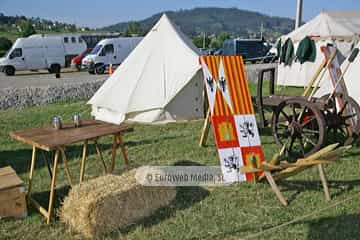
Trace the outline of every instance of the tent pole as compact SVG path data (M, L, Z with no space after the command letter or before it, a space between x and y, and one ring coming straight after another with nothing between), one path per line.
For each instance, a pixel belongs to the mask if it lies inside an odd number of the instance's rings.
M301 26L302 18L303 2L303 0L297 0L297 10L296 17L295 30Z

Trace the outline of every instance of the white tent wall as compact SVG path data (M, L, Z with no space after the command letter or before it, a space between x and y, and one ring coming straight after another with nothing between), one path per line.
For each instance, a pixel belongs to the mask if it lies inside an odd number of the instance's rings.
M204 111L203 82L203 78L202 71L198 71L196 75L192 79L169 103L164 109L155 109L142 112L136 112L128 113L126 117L129 121L142 122L164 122L175 121L192 120L199 119L204 117Z
M202 71L198 71L191 81L178 93L174 99L169 102L165 109L168 114L175 120L199 119L204 117L204 105L203 88L204 84L203 75Z
M353 42L339 41L317 41L315 44L317 49L315 62L306 62L302 64L297 61L293 61L290 66L285 66L284 63L278 65L278 73L277 84L281 86L295 86L300 87L307 86L309 82L318 68L321 64L324 59L324 55L321 51L321 46L325 46L330 43L337 47L340 53L339 61L343 62L346 57L350 54L354 44ZM328 72L323 77L322 83L324 84L329 78ZM299 44L297 41L294 45L295 53Z
M315 62L308 62L301 64L298 62L294 62L289 66L285 66L284 63L278 65L278 73L277 84L285 86L306 86L314 74L324 58L323 54L319 48L330 42L338 48L342 56L339 60L342 61L350 54L352 49L358 40L358 37L360 33L360 11L347 11L345 12L323 12L296 30L282 37L282 43L284 43L287 38L291 38L294 43L294 54L300 41L307 36L315 37L314 38L317 50ZM327 73L321 83L325 84L329 77Z
M92 106L92 114L97 119L113 123L118 124L127 119L142 122L153 122L160 121L193 119L202 117L202 106L194 105L193 99L199 99L202 103L202 85L195 89L187 89L195 86L194 82L197 82L199 78L200 66L198 59L199 55L196 48L177 27L173 25L166 15L163 15L158 22L125 60L89 101Z

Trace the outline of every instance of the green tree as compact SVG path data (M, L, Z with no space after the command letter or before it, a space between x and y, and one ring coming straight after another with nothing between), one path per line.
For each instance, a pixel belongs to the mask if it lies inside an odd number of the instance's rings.
M192 40L195 46L199 48L209 48L209 47L211 40L208 36L205 36L205 39L204 36L205 35L199 35L195 37ZM205 45L204 47L204 43L205 41Z
M21 33L21 37L27 37L31 35L36 33L36 32L31 22L26 20L27 21L22 21L20 25Z
M225 32L221 32L217 37L218 40L223 43L226 39L230 39L231 37L231 35L229 33Z
M219 41L219 39L215 37L216 38L212 38L209 46L211 49L218 49L222 47L223 46L223 42Z
M11 48L12 44L12 42L8 39L4 37L0 37L0 57L7 51Z
M127 36L134 36L134 35L138 36L142 36L144 33L143 28L142 30L141 26L139 22L131 22L129 25L125 34Z
M225 40L231 38L231 35L230 34L225 32L221 32L220 34L215 37L211 39L210 46L210 48L215 49L219 49L223 47L223 44Z

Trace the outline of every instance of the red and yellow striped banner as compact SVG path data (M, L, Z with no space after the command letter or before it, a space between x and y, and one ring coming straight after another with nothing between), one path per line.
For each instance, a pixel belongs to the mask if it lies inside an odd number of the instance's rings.
M222 58L227 78L231 99L233 106L233 114L227 105L222 96L220 91L217 91L214 109L214 116L228 116L242 114L254 114L254 111L251 99L250 93L246 79L245 71L242 56L204 56L203 58L211 73L215 80L218 81L218 70L221 57Z

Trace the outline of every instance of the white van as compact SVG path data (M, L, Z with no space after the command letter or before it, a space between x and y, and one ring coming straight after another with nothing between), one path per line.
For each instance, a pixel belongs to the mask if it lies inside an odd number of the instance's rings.
M105 39L101 40L94 48L90 54L85 57L82 61L82 66L88 69L89 74L101 74L105 72L106 67L110 65L110 64L115 65L120 65L131 52L138 44L144 37L120 37L116 38Z
M0 58L0 70L9 76L14 75L17 70L33 70L48 69L50 73L58 73L62 67L70 66L71 59L86 49L86 44L83 40L80 35L75 34L43 35L38 34L23 38L17 39L6 55L2 58Z

